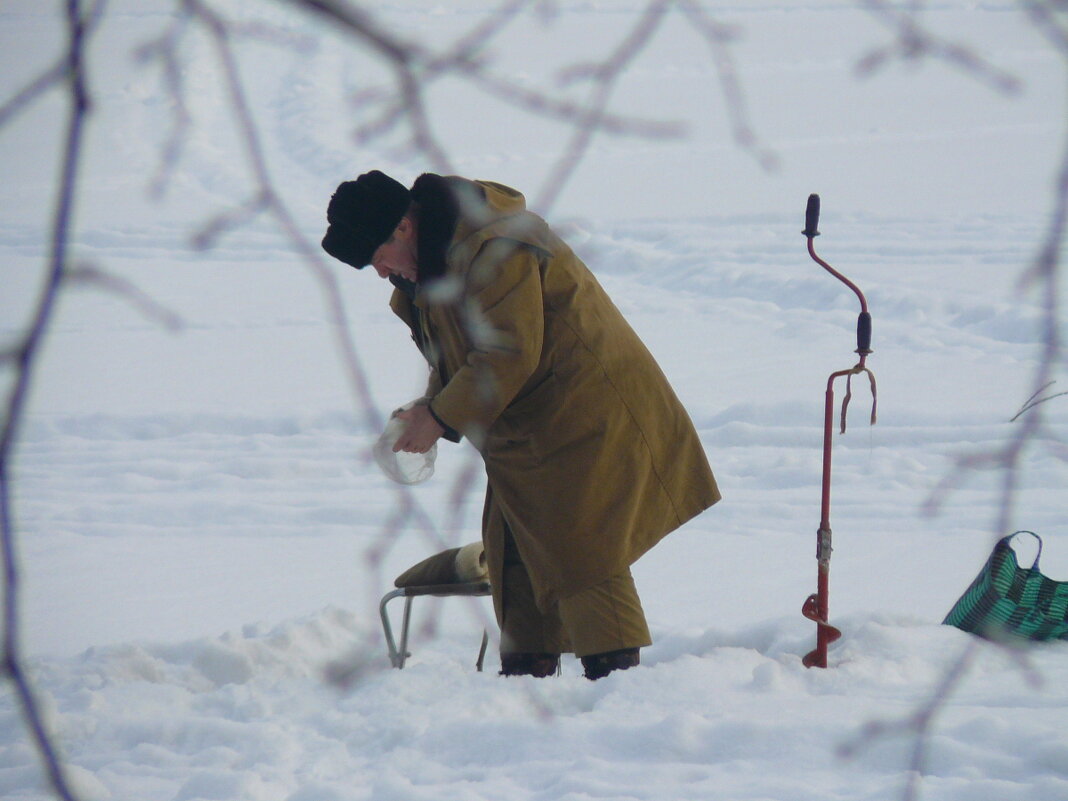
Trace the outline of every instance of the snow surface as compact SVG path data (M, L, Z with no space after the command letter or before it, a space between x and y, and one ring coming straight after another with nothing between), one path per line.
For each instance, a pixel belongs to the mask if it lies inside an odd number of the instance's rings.
M960 455L997 449L1020 427L1008 421L1030 394L1040 354L1041 299L1016 285L1043 238L1064 129L1064 64L1012 3L928 3L922 19L937 33L966 43L1024 83L1019 94L1003 94L951 64L921 59L858 78L854 64L892 36L881 20L848 0L795 0L705 5L738 32L731 50L758 143L777 154L774 172L735 142L707 45L675 9L615 90L614 110L685 123L683 141L599 137L547 214L597 274L659 360L695 419L724 493L724 502L672 535L634 567L655 639L639 668L590 684L570 657L556 680L499 679L492 647L484 674L473 669L480 634L491 618L487 599L416 601L409 666L388 667L376 606L395 574L440 548L478 539L481 477L451 513L453 490L475 463L469 446L442 447L434 480L405 493L379 474L368 454L378 432L352 394L320 287L277 228L264 219L227 235L207 253L189 247L193 231L251 191L209 41L187 32L183 74L194 125L165 197L146 197L172 118L158 68L132 56L176 18L173 5L155 0L114 1L93 41L92 116L74 258L128 279L184 322L174 333L115 295L84 287L65 293L40 363L12 474L23 581L25 635L34 681L83 799L307 801L362 799L553 800L620 799L900 799L917 740L903 723L922 709L972 638L938 623L980 567L997 535L999 472L971 472L934 517L920 509ZM406 182L433 165L399 152L400 137L356 147L349 94L389 75L345 40L279 4L232 0L218 5L233 18L270 24L272 35L237 41L272 176L311 242L322 234L325 202L338 181L378 166ZM924 800L1068 800L1068 649L1060 643L1015 654L984 646L930 727L920 792ZM38 294L65 106L55 91L0 132L0 342L18 337ZM799 606L815 590L823 395L828 373L851 366L857 299L809 260L800 233L807 194L822 194L820 253L864 288L873 311L880 422L868 428L868 387L855 384L848 433L834 438L832 622L844 631L824 671L801 667L816 633ZM518 112L456 80L442 80L431 95L433 119L460 173L513 184L536 202L567 141L563 128ZM486 54L515 80L550 89L561 66L605 55L638 19L642 3L559 0L525 10ZM420 393L424 366L386 307L386 284L333 263L378 416ZM1046 574L1068 580L1064 460L1040 448L1028 452L1012 525L1042 533ZM53 6L25 0L0 5L0 97L7 98L58 57L64 37ZM9 687L0 691L0 797L25 801L49 796ZM412 39L445 43L463 34L492 6L489 0L383 5L380 21ZM438 523L437 540L415 522L389 527L405 502ZM1068 425L1063 398L1045 407L1054 432Z

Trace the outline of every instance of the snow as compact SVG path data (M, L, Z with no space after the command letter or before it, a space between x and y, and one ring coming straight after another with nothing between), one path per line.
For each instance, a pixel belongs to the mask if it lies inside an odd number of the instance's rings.
M183 323L176 331L115 294L81 286L66 292L48 336L12 468L26 640L35 685L80 797L129 801L421 799L749 799L902 799L917 741L908 725L973 640L939 622L983 563L998 532L1000 471L970 470L933 516L922 510L960 456L1002 448L1022 425L1009 421L1030 394L1041 355L1042 298L1017 283L1044 238L1065 121L1063 63L1013 3L946 1L924 7L932 31L968 44L1023 85L1006 94L945 61L908 60L861 78L854 65L893 36L878 16L847 0L794 0L708 5L737 35L730 48L759 148L775 152L776 171L735 141L706 43L674 8L613 93L616 112L683 123L684 140L599 137L546 215L587 261L659 360L698 426L725 500L665 540L634 567L655 640L638 668L590 684L570 657L555 680L500 679L492 644L484 674L473 669L480 636L492 619L488 599L417 599L411 657L403 672L389 668L376 607L397 573L437 550L478 539L482 479L469 446L441 446L434 479L409 491L388 482L369 457L385 414L420 393L425 368L387 308L385 282L332 262L375 411L368 417L347 376L322 288L275 224L262 218L198 252L189 239L209 218L248 197L251 184L207 37L186 31L184 75L193 127L164 197L148 198L173 112L156 68L132 54L177 19L173 5L155 0L115 0L93 41L92 116L73 257L127 279ZM328 195L339 181L376 166L407 182L433 165L400 152L401 137L354 146L351 94L388 75L341 37L283 5L226 0L218 8L269 33L236 41L272 177L309 241L321 237ZM1068 650L1057 644L1017 652L982 646L930 725L918 793L929 800L1068 799ZM0 343L13 342L29 318L40 286L65 106L55 91L0 130ZM823 197L818 252L865 290L873 315L879 422L870 428L867 382L855 382L847 434L835 436L832 508L831 622L843 631L825 671L801 666L816 632L799 608L815 587L824 386L830 372L852 366L857 298L809 260L801 232L808 193ZM568 138L562 126L525 115L453 78L430 92L432 117L459 173L516 185L536 204ZM523 85L551 89L561 66L606 55L641 15L641 2L560 2L534 4L501 33L486 57ZM1063 512L1068 466L1051 447L1026 451L1012 525L1041 533L1045 573L1068 581L1068 539ZM0 7L0 97L7 98L60 55L64 37L54 8L25 0ZM9 685L0 689L0 797L28 801L50 796ZM451 42L494 6L487 0L382 5L379 20L411 41ZM1064 436L1068 406L1059 398L1044 406L1049 433ZM457 508L451 498L473 468L475 480ZM396 525L406 503L419 513Z

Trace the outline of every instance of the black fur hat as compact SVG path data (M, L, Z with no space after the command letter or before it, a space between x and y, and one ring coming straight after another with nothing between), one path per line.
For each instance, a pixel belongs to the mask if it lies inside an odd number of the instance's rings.
M358 269L370 263L374 253L391 235L408 209L411 198L409 190L400 183L376 169L361 175L354 181L347 181L340 184L331 199L327 210L328 228L322 242L323 249L333 257Z

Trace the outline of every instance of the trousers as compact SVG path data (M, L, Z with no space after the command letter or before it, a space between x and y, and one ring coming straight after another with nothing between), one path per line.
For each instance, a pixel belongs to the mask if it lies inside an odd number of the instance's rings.
M510 533L506 532L504 547L504 574L498 618L501 622L500 653L574 653L577 657L651 645L651 637L636 587L629 568L603 582L557 602L553 608L545 611L538 609L530 580Z

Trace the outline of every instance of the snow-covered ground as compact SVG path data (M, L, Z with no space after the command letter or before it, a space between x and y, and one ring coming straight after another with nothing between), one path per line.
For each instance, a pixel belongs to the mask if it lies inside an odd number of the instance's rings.
M634 566L655 639L639 668L590 684L572 658L556 680L499 679L492 647L484 674L473 668L489 600L417 600L410 662L402 672L388 667L376 606L397 573L437 549L478 538L481 477L454 511L449 500L474 459L469 446L442 446L434 479L408 492L389 483L367 456L377 433L352 390L320 285L276 226L265 219L230 233L204 253L188 244L198 225L248 196L250 184L208 40L188 30L183 75L194 125L164 198L146 197L172 117L158 70L131 55L175 20L173 5L155 0L112 2L94 39L91 119L74 258L128 279L184 323L174 332L119 297L87 287L67 291L48 336L11 473L23 580L25 643L37 687L81 797L122 801L424 799L575 801L590 799L897 799L903 794L916 737L893 728L922 708L972 638L938 623L981 566L997 534L999 472L970 472L933 517L920 510L960 455L1001 448L1021 425L1008 421L1030 394L1040 354L1041 299L1016 285L1044 237L1064 126L1064 64L1012 3L932 3L922 17L937 33L968 44L1023 85L1007 95L951 64L922 59L859 78L853 66L893 32L848 0L703 4L739 34L730 48L759 148L775 152L776 171L735 143L707 44L676 7L615 91L615 111L685 123L683 141L599 137L547 215L587 261L657 357L696 422L725 497ZM432 165L397 151L401 139L355 146L347 94L389 75L341 39L281 4L230 0L218 6L232 18L270 24L270 33L236 41L270 170L306 238L317 242L334 185L376 166L407 182ZM930 728L921 796L938 801L1068 800L1068 648L1060 643L1015 654L984 647ZM19 336L38 292L65 106L54 92L0 132L0 344ZM824 384L830 372L852 366L857 298L808 259L801 231L808 193L823 196L819 252L866 291L873 316L880 421L870 428L867 382L855 383L847 434L834 437L832 622L844 631L824 672L800 665L816 634L799 607L815 588ZM520 113L456 80L442 80L430 95L432 118L459 173L516 185L535 203L567 140L564 128ZM640 1L534 3L502 33L489 55L512 80L548 88L561 65L605 56L641 16ZM332 262L378 415L420 393L424 366L386 307L387 284ZM1044 572L1068 581L1067 464L1041 447L1027 453L1012 524L1044 535ZM63 32L53 7L25 0L0 5L0 102L59 55ZM478 22L491 1L419 2L380 7L380 22L410 38L444 45ZM7 686L0 689L0 797L29 801L49 794ZM1068 398L1045 405L1053 432L1066 433ZM414 518L390 525L407 502L438 525L434 537ZM867 740L873 722L890 731Z

